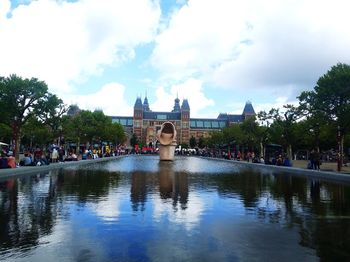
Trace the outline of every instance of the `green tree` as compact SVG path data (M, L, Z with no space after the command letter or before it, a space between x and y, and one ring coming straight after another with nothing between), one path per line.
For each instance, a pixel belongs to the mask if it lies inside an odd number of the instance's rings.
M214 148L224 143L223 140L224 142L223 132L219 131L213 131L215 132L211 132L209 136L206 140L207 147Z
M119 144L125 142L126 138L125 132L121 124L117 123L110 123L106 128L105 139L110 142L112 142L116 144Z
M190 148L194 148L197 144L195 137L191 136L189 143L190 144Z
M16 142L14 148L16 151L16 159L18 159L20 140L22 127L27 122L30 117L35 116L42 106L48 102L51 95L48 91L46 83L35 78L27 79L23 79L14 74L7 77L0 77L0 113L2 116L2 120L6 124L13 127L13 137Z
M45 146L53 140L56 136L46 124L41 121L39 121L36 117L32 117L28 119L28 121L23 125L22 132L23 136L21 138L21 144L26 148L32 148L36 146L43 147Z
M205 141L203 137L199 137L198 142L198 147L201 149L205 147Z
M131 138L130 139L130 144L134 149L135 145L137 145L139 143L137 138L136 134L133 133Z
M302 117L303 117L300 108L289 104L283 106L285 110L284 112L280 112L279 109L272 108L268 113L264 111L259 112L258 116L261 121L271 120L272 123L269 129L269 132L272 142L277 143L282 145L286 148L287 156L292 160L292 145L294 145L297 138L296 136L295 127L296 121Z
M9 143L11 141L12 131L11 127L8 125L4 123L1 123L0 121L0 141L3 142Z
M319 78L313 91L303 91L299 97L301 108L310 114L321 113L327 116L328 123L335 123L338 129L339 135L340 167L341 169L342 163L344 136L350 131L350 65L339 63L333 67L325 74Z
M60 128L62 128L62 116L68 111L68 107L64 104L62 100L55 95L51 94L48 94L47 99L47 100L38 102L40 103L38 107L36 109L35 114L42 122L43 123L48 126L52 134L52 138L54 139L60 136L60 132L61 132Z
M260 131L258 123L256 121L255 117L250 117L245 120L240 126L241 129L243 134L242 141L249 149L255 151L260 142Z
M244 135L240 126L241 125L235 124L234 125L227 127L223 129L223 143L228 145L229 144L233 143L237 145L242 145L244 141Z

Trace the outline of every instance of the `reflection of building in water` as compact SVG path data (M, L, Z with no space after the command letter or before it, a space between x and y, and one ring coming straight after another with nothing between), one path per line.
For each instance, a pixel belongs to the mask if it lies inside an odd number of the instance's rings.
M132 207L134 211L139 211L139 207L140 205L140 211L144 211L145 207L145 203L147 199L147 191L146 178L146 174L141 172L134 172L132 175L131 195L129 196L131 197Z
M181 209L186 209L188 200L188 178L186 173L174 173L173 168L173 162L165 162L159 161L159 191L161 199L167 199L171 198L173 201L173 205L175 209L180 202Z

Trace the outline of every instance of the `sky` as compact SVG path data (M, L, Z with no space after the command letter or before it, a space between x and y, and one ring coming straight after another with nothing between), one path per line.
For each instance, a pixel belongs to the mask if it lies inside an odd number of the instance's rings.
M219 113L241 114L246 101L251 101L256 112L281 107L288 103L297 104L297 96L303 91L313 89L318 79L337 63L350 63L350 1L344 0L181 0L0 0L0 76L6 77L13 73L24 78L34 77L46 82L50 92L55 94L68 105L77 104L80 108L89 110L102 109L107 116L132 116L134 102L139 95L143 100L146 94L152 111L171 111L177 96L181 100L188 99L191 110L191 117L201 117L216 118Z

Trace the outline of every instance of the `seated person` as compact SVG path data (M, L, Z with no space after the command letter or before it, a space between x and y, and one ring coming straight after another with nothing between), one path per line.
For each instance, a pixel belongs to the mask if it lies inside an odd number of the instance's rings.
M285 166L292 166L292 164L288 157L286 157L283 164Z
M76 154L71 152L70 152L66 159L64 160L67 161L77 161L78 159Z
M276 165L278 166L282 166L283 164L283 159L281 155L279 155L276 161Z
M15 159L12 155L12 153L10 154L8 154L7 160L9 168L16 168L16 163Z
M78 159L77 155L74 153L73 152L71 156L73 161L77 161Z
M44 154L41 156L41 157L40 161L41 165L49 165L50 164L48 160Z
M30 166L34 165L34 163L30 154L26 153L25 152L24 157L25 158L21 159L20 164L22 166Z
M0 162L0 169L2 169L9 168L7 159L5 154L3 152L1 153Z

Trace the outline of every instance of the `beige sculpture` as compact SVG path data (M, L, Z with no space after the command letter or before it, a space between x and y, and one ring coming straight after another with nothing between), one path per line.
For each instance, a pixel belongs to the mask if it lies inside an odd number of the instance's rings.
M176 130L174 125L170 122L166 122L162 124L161 128L157 133L157 138L160 144L159 146L159 150L160 160L168 160L172 161L174 158L175 148L177 144L176 143Z

